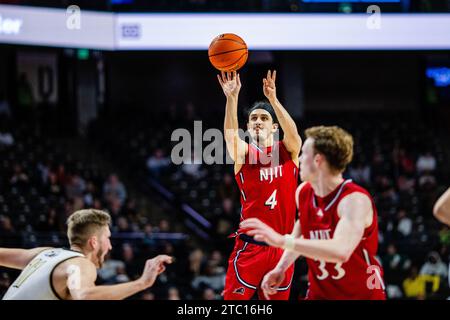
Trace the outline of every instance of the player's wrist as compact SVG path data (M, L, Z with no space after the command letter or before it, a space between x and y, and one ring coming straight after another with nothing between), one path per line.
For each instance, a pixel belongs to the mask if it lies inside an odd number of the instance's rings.
M294 251L295 249L295 236L291 234L285 234L283 237L283 243L282 248L287 251Z
M277 98L276 94L269 96L268 99L270 103L273 106L271 107L275 107L277 104L278 99Z

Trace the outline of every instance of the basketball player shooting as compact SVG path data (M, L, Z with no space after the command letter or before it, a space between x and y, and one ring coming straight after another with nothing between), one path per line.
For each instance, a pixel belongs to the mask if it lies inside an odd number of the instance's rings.
M249 236L253 236L255 241L263 241L276 248L284 248L284 253L275 268L266 274L262 282L262 288L267 299L276 292L284 282L285 272L300 255L305 256L309 270L308 274L309 286L306 299L385 299L384 285L381 266L375 257L378 245L378 233L377 210L369 193L363 188L349 180L344 180L342 173L353 158L353 137L340 127L328 127L320 126L307 129L305 133L307 138L303 146L300 158L300 175L303 182L298 188L295 196L299 217L291 234L282 234L260 219L252 218L243 221L239 227L246 229Z
M226 97L226 106L224 126L225 138L227 149L234 162L235 177L241 193L241 220L257 217L279 233L286 233L291 231L295 222L295 216L296 212L294 195L298 180L298 157L302 142L295 123L276 97L276 73L269 70L263 81L263 92L269 102L257 102L248 111L247 129L252 141L250 144L241 139L238 133L238 97L241 86L240 76L235 72L222 73L218 80ZM225 286L223 295L225 300L250 300L257 291L260 299L264 299L260 286L263 276L274 267L276 263L283 253L282 249L269 247L267 243L260 241L254 241L252 237L246 236L244 230L240 229L235 234L235 245L229 260ZM288 300L290 291L290 286L293 274L293 267L285 268L285 280L281 282L273 296L273 299ZM279 124L284 132L284 137L282 141L275 141L274 136Z
M108 251L112 249L110 241L111 234L109 228L111 219L108 213L99 210L87 209L74 212L68 219L68 236L70 244L70 249L55 248L15 249L0 248L0 266L23 270L19 276L10 287L3 298L5 300L106 300L114 300L123 299L152 286L158 275L164 272L166 264L172 263L172 257L161 255L146 261L142 276L137 280L115 285L96 286L97 269L101 267Z

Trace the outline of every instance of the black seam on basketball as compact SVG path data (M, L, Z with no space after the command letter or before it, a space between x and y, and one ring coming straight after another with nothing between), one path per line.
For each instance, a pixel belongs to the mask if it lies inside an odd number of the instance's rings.
M242 41L243 42L237 41L239 40L225 38L221 38L216 40L217 41L223 41L227 40L228 41L232 41L246 46L246 43Z
M218 56L224 54L238 51L243 50L247 50L247 48L241 48L237 49L226 51L211 55L209 55L209 57Z
M234 62L230 64L223 66L217 66L217 68L225 68L234 64L238 63L242 58L246 53L247 55L247 52L244 53Z

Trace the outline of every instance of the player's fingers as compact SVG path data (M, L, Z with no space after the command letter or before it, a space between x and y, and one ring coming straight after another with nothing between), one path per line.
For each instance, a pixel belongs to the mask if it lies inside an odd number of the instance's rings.
M220 75L217 75L218 80L221 86L223 86L223 83L221 78Z
M268 292L269 291L263 290L263 293L266 300L270 300L270 296Z
M173 262L174 258L170 256L166 255L160 255L156 258L158 262L158 263L162 264L166 263L169 264Z
M276 70L273 71L272 79L275 83L276 77Z
M232 77L233 75L233 80L236 80L237 82L237 72L235 71L233 71Z
M237 82L239 86L241 86L240 75L241 74L237 74Z
M267 73L267 79L271 79L271 73L270 68Z
M224 82L226 82L226 76L224 71L221 71L221 75L223 83Z
M254 240L259 241L263 241L265 240L265 236L260 234L256 234L254 237Z

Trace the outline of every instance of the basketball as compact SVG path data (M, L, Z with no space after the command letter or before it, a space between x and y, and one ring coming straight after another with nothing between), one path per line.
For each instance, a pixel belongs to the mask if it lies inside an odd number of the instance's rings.
M213 39L209 47L208 52L209 59L211 63L216 69L227 72L234 71L238 70L244 66L247 60L248 56L248 50L247 46L245 42L242 38L235 34L230 33L226 33L220 35Z

